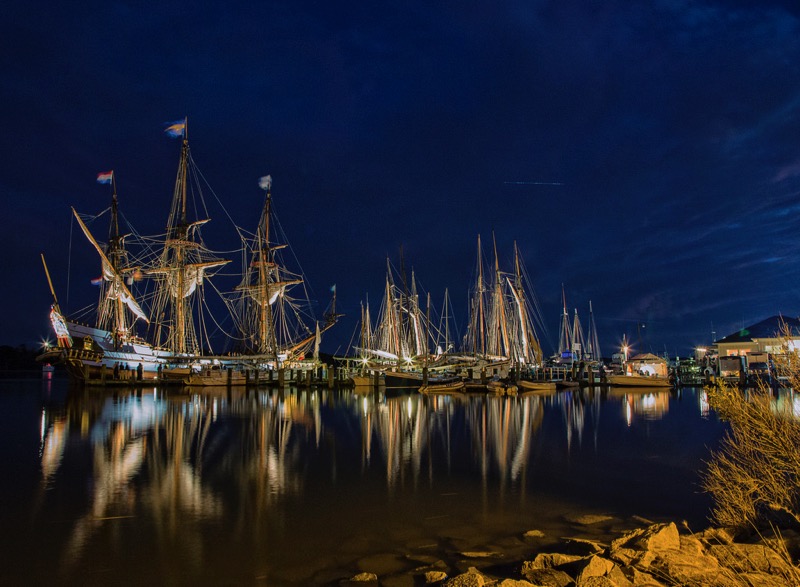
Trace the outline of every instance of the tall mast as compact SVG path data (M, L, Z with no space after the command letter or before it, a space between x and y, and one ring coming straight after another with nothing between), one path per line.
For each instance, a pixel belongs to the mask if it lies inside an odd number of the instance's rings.
M101 263L101 291L98 307L97 328L112 331L115 347L129 335L125 310L126 306L137 318L147 321L146 315L135 300L125 284L124 272L128 270L123 266L127 259L123 244L124 236L119 235L117 217L116 196L112 200L112 217L110 225L109 242L105 248L98 243L85 223L73 208L73 215L79 226L100 257ZM105 183L108 176L113 180L113 172L98 175L98 181Z
M115 273L119 275L125 255L122 239L119 232L118 213L118 201L115 177L112 170L111 175L112 192L111 219L109 230L109 243L107 247L107 256ZM119 342L119 337L127 334L127 329L125 311L125 305L120 295L115 295L112 302L114 309L113 314L115 338L115 342ZM104 317L98 316L99 326ZM110 287L116 287L116 283L112 280ZM100 307L105 309L105 303ZM103 291L101 295L107 293ZM105 313L101 309L101 314Z
M259 291L263 292L260 299L260 345L259 352L266 353L271 349L276 361L278 352L276 335L273 322L273 318L269 290L269 270L274 264L271 256L270 241L269 235L270 231L271 201L271 176L266 176L260 184L265 191L265 197L263 231L263 239L260 244L259 271Z
M399 313L398 302L395 298L394 293L394 284L391 275L391 267L387 256L387 267L386 290L385 307L388 313L389 321L389 342L392 347L391 352L397 356L398 363L403 357L403 351L401 343L401 323Z
M364 316L363 320L364 328L364 335L362 345L363 348L373 348L373 338L372 333L371 320L369 308L369 300L367 296L366 306L364 310Z
M562 299L563 305L562 318L559 341L559 355L563 357L563 353L567 352L571 352L572 348L571 331L566 303L564 284L562 284Z
M317 336L303 324L306 333L297 338L297 332L293 338L286 328L286 304L283 296L287 288L303 282L302 275L292 275L279 264L276 252L288 246L284 243L273 243L270 233L272 217L271 176L267 175L259 179L259 186L265 193L262 211L256 226L255 236L246 245L252 256L247 258L249 264L243 269L243 282L235 289L246 293L243 301L242 328L245 339L250 341L250 350L275 361L276 367L280 356L285 352L288 360L291 353L299 352ZM328 319L320 334L335 322L335 312Z
M518 249L516 241L514 243L515 265L515 286L519 315L521 339L522 346L521 351L521 359L523 363L529 361L529 348L530 340L528 328L528 321L526 303L523 286L522 285L521 268Z
M427 366L430 354L429 351L430 327L430 321L431 299L430 292L427 292L427 298L425 332L424 357L425 365Z
M500 270L495 236L493 232L492 236L495 261L495 287L493 305L494 313L494 318L497 322L492 328L496 330L493 338L496 338L494 352L498 355L510 355L507 319L502 287L502 278Z
M591 299L589 302L589 312L590 316L589 331L587 346L590 347L591 359L596 361L601 359L601 353L599 345L599 339L594 318Z
M478 320L477 329L479 330L480 342L480 354L485 358L486 354L485 325L484 293L483 268L483 264L482 260L480 235L478 235L478 249L477 253L478 263L478 277L477 292L479 309L478 307Z
M364 356L364 349L368 348L366 339L365 318L365 311L364 302L362 301L360 305L360 315L361 319L360 330L360 338L359 343L362 350L362 356Z
M175 307L176 313L174 326L175 330L175 336L173 340L173 349L177 352L182 354L186 352L186 328L185 319L187 307L187 300L182 294L185 290L185 245L188 240L188 231L186 210L187 206L187 188L186 184L188 160L188 129L184 129L184 136L182 144L182 150L178 176L178 184L175 188L179 190L181 206L181 213L173 243L177 270L177 293Z
M445 288L444 301L444 309L443 313L444 317L444 331L445 339L444 352L448 354L450 345L449 341L450 337L449 324L449 295L448 288Z
M582 327L579 318L577 308L575 308L574 313L573 327L571 341L572 339L572 345L573 357L579 360L583 358L584 342L584 337Z
M419 300L415 278L415 273L412 267L411 278L411 288L410 297L408 301L408 312L411 323L410 325L412 332L414 347L417 356L427 352L427 346L426 335L423 331L423 327L420 323L420 314Z
M169 325L166 343L168 349L178 354L195 354L201 351L189 305L191 296L203 285L205 270L227 264L230 260L216 260L204 261L202 244L195 241L196 229L210 219L190 221L188 217L188 168L190 161L187 120L185 119L168 127L167 132L174 137L182 137L181 155L166 232L166 239L159 267L149 269L143 273L159 276L159 292L154 311L156 321L156 344L161 344L161 327L165 324Z

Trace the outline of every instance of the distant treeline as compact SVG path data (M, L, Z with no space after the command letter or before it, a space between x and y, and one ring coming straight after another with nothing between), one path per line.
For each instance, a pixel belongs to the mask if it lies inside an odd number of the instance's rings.
M19 346L14 347L6 345L0 345L0 372L13 371L25 371L41 369L41 364L36 362L36 356L42 351L39 349L32 349L23 344Z

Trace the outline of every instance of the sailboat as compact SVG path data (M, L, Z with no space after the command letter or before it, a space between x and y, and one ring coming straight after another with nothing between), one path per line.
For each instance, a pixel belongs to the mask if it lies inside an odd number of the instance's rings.
M360 346L357 348L359 355L355 360L351 359L344 359L348 364L348 378L356 388L364 389L373 387L376 383L380 384L380 380L375 370L371 370L370 358L370 353L368 349L374 348L373 343L369 305L369 299L365 305L362 301L360 312L360 320L358 326ZM355 367L350 366L354 361Z
M571 338L572 342L572 352L573 360L582 361L584 358L584 352L585 346L583 329L579 317L577 308L575 307L572 324L572 334Z
M588 361L598 362L602 361L602 353L600 347L596 324L595 323L592 302L590 299L589 304L589 329L586 337L585 352L585 356Z
M157 253L149 243L134 262L125 247L125 236L119 233L117 188L112 172L98 175L98 182L112 184L111 226L108 245L102 246L78 213L73 210L74 217L100 258L102 271L100 303L97 308L97 321L94 327L67 318L62 314L45 264L54 303L51 308L51 321L58 340L58 349L50 353L50 359L58 358L75 380L106 383L117 379L119 371L137 370L136 378L173 380L192 385L236 384L248 382L246 372L275 371L286 367L312 369L317 363L320 338L337 321L334 285L332 305L323 325L308 326L301 318L310 316L310 309L288 293L290 289L303 283L302 275L288 273L276 253L287 245L271 242L271 177L261 178L260 185L265 192L265 202L255 236L249 239L236 227L243 241L243 257L249 259L238 284L223 302L230 315L222 320L214 319L214 331L221 323L236 325L224 333L229 345L237 344L236 353L216 353L212 346L212 330L205 319L205 283L230 262L211 251L202 240L201 229L211 219L189 217L189 180L198 176L189 148L187 124L185 120L172 124L166 131L182 140L180 159L166 230ZM141 289L148 291L149 313L129 287L142 279L149 283ZM138 323L148 326L144 337L134 330ZM192 198L198 197L198 186L192 187Z
M427 340L424 334L426 330L419 307L415 275L412 270L410 290L396 284L388 258L384 294L377 326L372 338L373 347L359 349L372 356L376 366L384 375L386 387L420 387L423 383L423 370L427 352Z
M513 299L516 319L512 321L512 335L511 340L515 342L512 351L512 362L516 366L519 376L516 381L516 385L520 393L551 393L555 391L555 386L554 382L533 380L525 378L522 374L532 374L535 369L541 367L543 360L543 354L533 324L532 308L530 308L524 285L524 278L519 250L515 241L514 245L515 263L515 270L513 284L509 276L507 280Z
M573 330L571 325L567 308L565 291L562 283L562 309L559 338L558 353L555 359L556 363L563 365L570 368L575 358L573 352Z
M388 258L384 294L375 328L370 327L368 315L362 318L362 333L368 333L368 337L362 336L362 345L355 349L372 372L380 372L387 387L419 388L424 385L443 384L458 380L457 376L432 373L446 364L440 355L432 356L430 340L433 329L430 317L430 297L428 296L428 311L423 313L419 299L415 273L411 272L410 283L406 280L404 268L400 270L399 284Z
M477 238L477 257L475 282L470 294L470 316L463 347L464 355L470 358L473 383L479 381L476 375L480 372L480 383L485 385L487 377L497 376L499 378L507 377L510 368L508 312L504 288L505 282L499 268L496 243L494 247L495 256L494 275L487 278L488 271L483 259L483 253L480 234Z
M517 244L514 242L514 272L501 271L496 243L493 241L494 261L491 292L488 288L479 235L478 240L478 251L477 276L471 299L470 318L465 344L465 353L473 358L473 373L479 369L483 379L489 377L487 384L495 388L508 389L510 384L505 380L514 369L518 375L541 367L542 353L534 325L536 312L532 304L532 288L528 285Z

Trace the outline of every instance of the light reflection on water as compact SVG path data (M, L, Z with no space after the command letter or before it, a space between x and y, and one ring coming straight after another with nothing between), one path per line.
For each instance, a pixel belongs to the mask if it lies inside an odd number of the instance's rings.
M54 575L68 582L97 571L98 559L112 576L135 582L180 577L204 584L267 578L278 584L322 582L322 577L355 569L357 560L372 553L406 553L419 549L443 558L453 549L483 547L538 527L551 537L610 531L571 526L564 517L577 512L608 513L621 520L637 514L654 519L681 516L696 524L705 519L708 501L698 493L696 471L722 431L701 389L624 391L573 390L546 397L445 396L393 390L391 394L320 390L255 391L242 389L187 392L152 389L108 393L95 390L69 393L62 402L57 380L41 394L46 399L36 417L39 479L37 497L23 508L31 513L23 524ZM17 576L12 564L5 579L30 578L30 565L21 566Z

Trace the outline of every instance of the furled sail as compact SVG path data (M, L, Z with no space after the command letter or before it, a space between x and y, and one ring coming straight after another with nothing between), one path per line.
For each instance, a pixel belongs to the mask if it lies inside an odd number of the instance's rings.
M519 362L523 364L527 362L529 351L527 320L525 313L524 303L509 277L506 277L509 287L509 291L511 292L514 299L517 310L517 314L519 322L520 346L521 344L520 355L518 358Z
M227 260L221 260L202 263L187 264L183 267L174 267L158 268L145 271L148 274L164 274L169 291L172 297L176 299L189 297L195 291L198 286L203 284L206 269L224 265L230 261Z
M358 351L369 354L386 359L393 360L398 360L398 355L390 352L377 349L371 349L367 348L355 347Z
M278 298L284 295L286 287L304 282L299 280L289 280L285 281L268 283L267 286L255 285L240 286L236 289L245 290L256 303L260 305L267 301L269 305L274 305Z
M121 299L136 317L148 322L148 320L144 312L135 300L132 294L124 283L124 278L119 272L115 270L100 246L73 207L72 211L86 237L94 247L100 256L102 264L103 280L110 282L107 293L107 299Z

